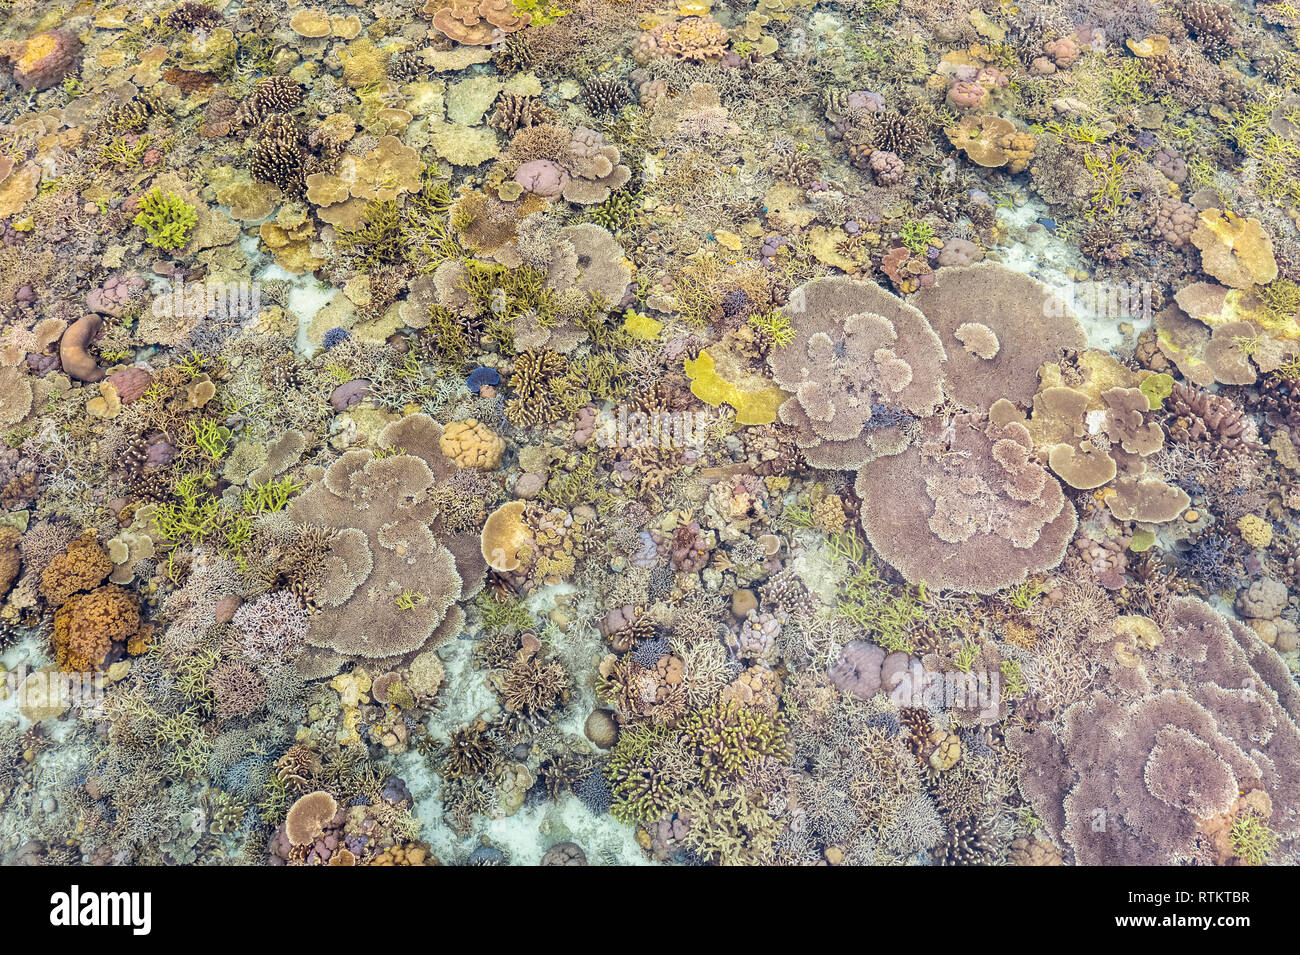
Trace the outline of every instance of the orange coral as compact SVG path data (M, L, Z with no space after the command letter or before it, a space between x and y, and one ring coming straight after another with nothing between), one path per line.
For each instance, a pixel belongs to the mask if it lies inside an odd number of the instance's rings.
M365 864L373 866L429 866L438 864L436 859L431 854L429 847L422 843L411 843L388 847Z
M57 607L63 604L75 593L90 590L100 584L113 569L112 561L100 546L94 533L89 533L69 544L66 552L55 557L43 572L39 589L41 594L51 606Z
M138 603L131 593L116 585L106 585L86 594L74 594L55 612L53 642L57 664L60 670L83 672L98 669L104 664L115 642L125 641L138 631L140 624Z

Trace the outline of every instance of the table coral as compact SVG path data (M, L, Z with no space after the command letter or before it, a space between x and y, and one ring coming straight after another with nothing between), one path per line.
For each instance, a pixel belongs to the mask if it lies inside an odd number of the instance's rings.
M793 395L780 406L781 421L797 429L797 441L809 463L819 467L854 468L880 456L897 453L907 446L910 421L933 413L942 399L944 348L922 313L874 285L845 278L819 279L795 290L785 310L795 330L794 342L767 355L776 383Z
M530 14L517 15L509 0L426 0L422 12L431 18L435 28L454 41L468 45L487 45L498 41L505 36L525 28L532 19Z
M923 313L946 349L945 393L966 410L987 410L999 397L1028 404L1036 385L1038 368L1064 350L1083 348L1085 341L1083 330L1070 308L1045 285L995 262L983 262L969 266L940 269L933 284L916 292L910 303ZM974 315L984 328L985 348L970 349L956 334ZM1001 345L995 352L987 340L990 333ZM970 328L962 336L969 337Z
M343 654L371 658L393 657L453 638L464 617L454 605L464 584L454 555L434 535L430 528L438 513L425 494L438 481L448 477L451 466L438 449L443 429L425 415L414 415L389 425L380 435L379 446L397 452L381 458L365 450L349 450L327 470L324 477L291 503L288 514L297 524L334 530L328 555L321 564L322 580L314 598L323 611L312 617L307 642Z
M1056 480L1031 457L1033 442L1026 427L1013 421L1003 426L980 415L963 415L946 426L935 418L926 421L920 441L901 453L869 462L859 470L855 488L863 500L862 525L874 549L909 581L966 592L989 593L1023 581L1031 573L1050 569L1060 562L1077 525L1077 514Z
M1143 693L1128 701L1095 693L1067 710L1059 731L1030 737L1014 732L1008 739L1013 748L1049 767L1026 792L1052 835L1061 837L1079 864L1167 864L1201 858L1200 823L1227 812L1243 790L1262 788L1273 798L1269 823L1279 832L1294 832L1297 826L1296 802L1300 795L1291 781L1300 750L1295 688L1279 658L1240 623L1225 619L1202 602L1181 597L1173 603L1159 655L1143 654L1144 669L1161 675L1168 689ZM1107 826L1091 824L1097 811L1106 813Z
M1202 267L1204 271L1225 284L1235 288L1246 288L1253 285L1269 283L1277 277L1278 269L1271 240L1258 220L1245 218L1217 209L1208 209L1200 213L1199 222L1189 239L1201 252Z

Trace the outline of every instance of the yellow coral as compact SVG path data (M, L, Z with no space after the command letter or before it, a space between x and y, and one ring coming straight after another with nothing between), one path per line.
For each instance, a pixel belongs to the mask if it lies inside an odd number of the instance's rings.
M1278 268L1270 238L1257 219L1244 219L1230 212L1217 209L1207 209L1199 214L1200 221L1191 236L1191 241L1201 252L1203 270L1225 284L1237 288L1247 288L1253 285L1270 283L1277 278Z
M1236 525L1244 541L1253 548L1260 549L1268 547L1272 539L1272 526L1265 520L1255 515L1248 514L1242 517L1237 521Z
M488 518L481 533L481 552L490 567L502 573L518 569L520 565L520 552L529 548L533 538L523 519L525 505L524 501L511 501L500 506Z
M691 382L691 392L706 403L716 407L724 403L736 408L736 423L743 425L769 424L776 420L777 410L787 396L781 389L758 378L758 387L748 391L736 383L728 381L717 371L715 357L705 350L694 360L688 359L684 360L684 369Z
M442 453L456 462L459 467L467 469L472 468L486 471L493 470L499 466L505 447L504 440L484 424L473 418L462 421L452 421L445 427L440 442Z

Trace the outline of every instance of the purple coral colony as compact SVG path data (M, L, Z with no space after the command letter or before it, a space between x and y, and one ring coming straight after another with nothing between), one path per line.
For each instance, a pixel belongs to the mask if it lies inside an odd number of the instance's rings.
M44 865L1279 865L1300 861L1300 231L1300 11L1286 0L1032 0L370 0L0 1L0 861Z

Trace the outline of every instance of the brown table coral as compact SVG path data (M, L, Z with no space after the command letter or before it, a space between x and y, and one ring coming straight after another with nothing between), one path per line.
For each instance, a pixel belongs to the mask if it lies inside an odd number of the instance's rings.
M506 35L521 30L531 22L531 14L517 14L510 0L426 0L421 12L431 17L434 27L450 39L465 45L488 46Z
M938 269L933 284L916 292L910 303L922 311L942 342L947 353L945 393L966 410L986 410L1000 397L1022 404L1028 404L1037 389L1039 366L1055 359L1062 350L1080 350L1087 344L1082 327L1063 301L1044 284L995 262L982 262L970 266Z
M1241 624L1224 618L1200 600L1179 598L1172 601L1158 646L1135 649L1137 687L1126 697L1122 692L1097 693L1069 707L1058 724L1044 724L1033 734L1013 729L1006 739L1035 769L1021 778L1025 794L1050 835L1073 853L1077 865L1161 865L1209 861L1212 846L1200 836L1204 823L1231 810L1241 793L1262 790L1270 797L1269 827L1281 838L1293 838L1300 830L1300 731L1300 695L1282 659Z
M1032 458L1033 442L1025 425L1013 422L1001 426L982 415L962 415L946 426L939 418L927 419L922 440L900 454L871 461L860 469L855 487L863 502L860 521L873 548L909 581L962 592L990 593L1022 582L1030 575L1059 565L1077 526L1077 514L1056 480Z
M991 168L1005 166L1010 173L1018 173L1026 169L1033 156L1037 144L1033 135L1019 130L1008 120L992 115L966 117L955 126L945 129L945 134L954 147L965 153L970 160L978 165Z
M794 395L780 406L780 420L796 429L796 441L813 467L853 468L882 455L896 454L908 444L907 422L933 413L942 399L943 346L922 313L874 284L843 277L817 279L795 290L785 310L797 335L787 347L771 350L768 359L776 383Z
M432 533L438 510L429 493L437 482L450 476L455 467L438 450L443 429L426 415L416 414L388 425L380 435L379 447L399 452L381 458L366 450L349 450L330 467L323 478L292 502L287 513L296 523L334 531L314 599L322 611L312 617L307 642L345 656L382 658L408 654L453 637L464 617L454 605L461 596L463 583L456 556Z

